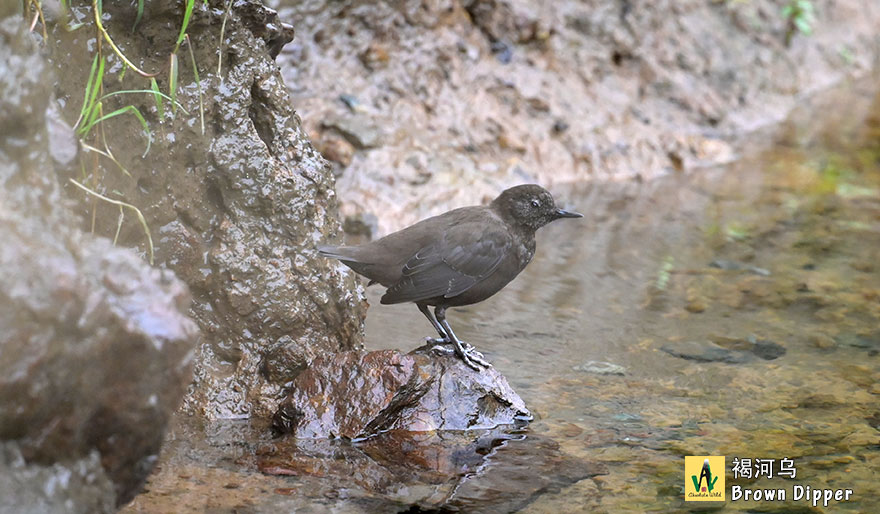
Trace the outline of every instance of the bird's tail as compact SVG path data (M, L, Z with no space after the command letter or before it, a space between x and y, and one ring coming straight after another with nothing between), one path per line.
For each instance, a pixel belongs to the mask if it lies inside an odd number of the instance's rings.
M352 261L357 262L357 258L354 254L352 247L327 245L317 246L318 252L323 256L346 261Z

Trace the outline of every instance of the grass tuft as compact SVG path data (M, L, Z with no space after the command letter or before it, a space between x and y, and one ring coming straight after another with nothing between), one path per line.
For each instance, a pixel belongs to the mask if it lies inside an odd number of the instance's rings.
M132 210L136 215L144 231L148 245L149 259L150 266L154 264L154 248L149 228L141 211L135 206L119 200L115 200L96 192L71 178L69 181L74 185L89 194L108 203ZM122 220L120 219L117 229L117 237Z

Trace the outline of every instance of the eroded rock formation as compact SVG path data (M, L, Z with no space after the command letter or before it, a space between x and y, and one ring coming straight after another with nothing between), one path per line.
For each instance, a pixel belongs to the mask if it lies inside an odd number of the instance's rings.
M0 83L0 246L0 442L0 496L4 507L19 511L110 512L118 504L128 501L139 489L156 460L166 426L190 382L198 329L186 314L190 300L186 286L169 271L148 266L133 250L115 248L109 240L81 232L59 185L56 166L71 156L62 149L71 139L70 128L52 115L52 73L19 17L0 19L0 75L9 79Z
M151 149L142 159L145 143L141 125L134 116L119 116L104 123L108 144L131 176L125 175L106 162L98 187L140 208L156 242L156 265L173 270L188 285L194 297L191 313L204 335L195 366L195 379L184 404L187 411L218 418L272 415L284 385L317 356L354 348L360 343L365 306L352 274L315 254L314 245L334 239L338 231L334 179L323 157L309 144L272 54L292 37L292 28L281 23L276 14L257 2L234 2L227 17L226 2L215 1L206 6L198 2L187 30L201 81L196 83L186 42L179 50L179 100L187 111L174 114L168 103L161 116L151 95L127 95L108 99L106 110L132 104L143 113L155 137ZM183 15L183 3L169 0L146 2L145 13L132 32L137 10L125 3L104 3L105 26L128 58L144 71L155 72L161 91L169 91L168 62ZM73 6L73 15L87 24L71 33L55 26L50 35L51 60L63 73L59 85L65 120L76 120L92 54L88 49L94 35L90 6ZM108 63L104 81L107 91L148 88L148 81L130 70L122 77L120 60L105 47ZM115 206L97 203L97 233L112 236L116 230ZM120 234L121 244L144 247L143 229L137 223L126 223ZM82 192L70 189L84 216L91 216L93 202L82 202Z

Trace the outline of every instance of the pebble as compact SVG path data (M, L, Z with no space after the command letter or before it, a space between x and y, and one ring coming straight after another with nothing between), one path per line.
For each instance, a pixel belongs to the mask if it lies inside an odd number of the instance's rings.
M626 371L624 367L619 365L608 362L591 360L579 365L573 367L574 370L603 375L616 375L623 376Z

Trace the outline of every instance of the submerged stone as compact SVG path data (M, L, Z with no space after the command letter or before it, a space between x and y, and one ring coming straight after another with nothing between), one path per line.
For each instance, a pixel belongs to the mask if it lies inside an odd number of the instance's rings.
M591 360L579 365L573 367L573 370L602 375L616 375L623 376L626 370L624 366L608 362Z
M663 345L660 349L669 354L683 359L701 362L722 362L732 364L738 364L748 362L757 357L766 360L773 360L785 354L787 350L782 346L769 340L739 339L718 337L714 342L710 341L700 342L694 341L674 342Z

